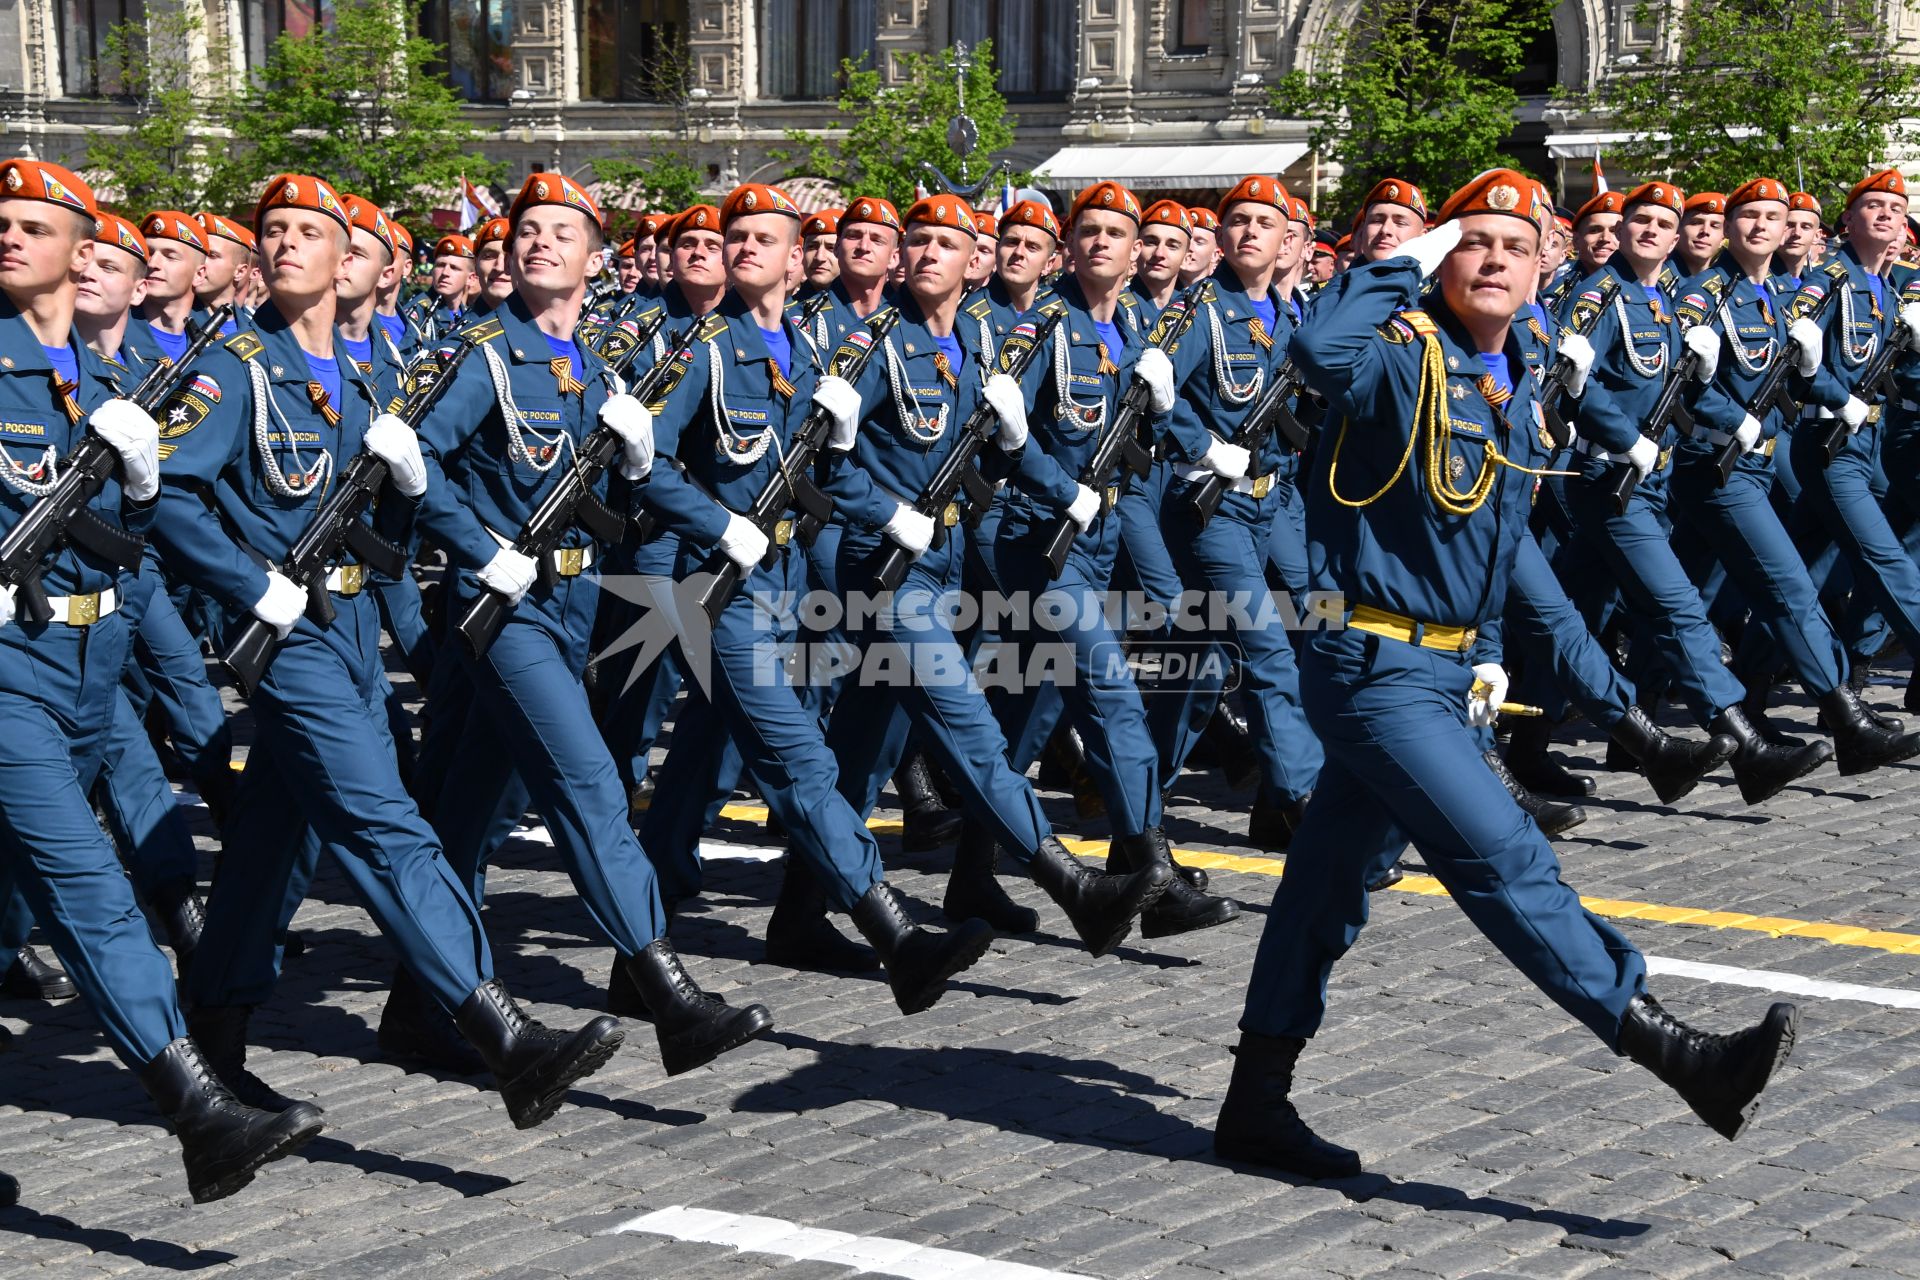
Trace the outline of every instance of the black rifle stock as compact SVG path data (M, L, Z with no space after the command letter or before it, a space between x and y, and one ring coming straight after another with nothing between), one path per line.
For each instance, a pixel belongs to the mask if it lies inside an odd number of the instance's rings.
M1309 442L1307 430L1285 403L1304 387L1297 369L1289 357L1276 371L1265 391L1230 442L1255 457L1276 427L1294 450L1304 450ZM1218 474L1209 474L1189 491L1186 500L1193 511L1199 527L1204 528L1216 512L1230 482Z
M1909 352L1914 336L1903 323L1897 323L1893 331L1883 342L1867 365L1853 393L1870 407L1888 391L1894 362ZM1832 464L1852 432L1837 414L1823 423L1824 429L1817 439L1823 466ZM1843 283L1830 290L1830 296L1849 286Z
M593 489L625 444L619 435L608 426L598 426L578 444L565 477L549 491L513 541L512 549L538 562L542 581L552 577L552 556L566 532L577 523L602 544L618 543L625 533L626 517L604 505ZM473 658L484 657L499 634L513 606L507 596L486 588L468 609L456 628ZM665 358L652 367L631 393L644 404L655 395L672 361ZM692 332L691 326L673 338L668 351L677 350ZM640 343L626 351L621 369L630 367ZM618 373L610 366L605 372L609 379Z
M1659 398L1640 428L1641 436L1658 444L1669 425L1680 423L1683 430L1691 430L1692 420L1680 399L1687 381L1695 377L1700 364L1699 355L1689 348L1674 364ZM1625 514L1639 480L1639 472L1629 463L1625 463L1619 469L1611 490L1614 507L1618 513ZM1623 341L1631 341L1630 335L1623 335Z
M1573 361L1561 354L1545 376L1540 398L1541 408L1554 449L1562 449L1572 442L1574 432L1559 408L1560 402L1567 393L1574 375ZM1610 274L1603 277L1596 287L1601 296L1599 305L1587 315L1585 325L1569 324L1567 330L1585 338L1619 288L1618 276Z
M779 550L772 536L784 512L795 506L801 512L795 523L795 535L807 541L831 517L832 503L807 473L820 449L824 447L832 424L831 414L816 405L788 444L779 467L743 516L769 538L769 549L763 563L770 563ZM710 578L699 599L709 619L716 621L746 576L742 567L717 549L709 557L702 570ZM857 382L866 365L883 346L900 317L897 308L888 308L867 322L871 341L846 369L833 371L847 382Z
M320 627L330 626L336 616L325 586L328 567L347 551L385 576L396 578L407 572L407 551L379 536L363 520L388 475L387 462L363 448L337 477L331 494L290 548L278 571L308 592L306 615ZM219 658L246 696L251 697L282 644L274 626L258 618L249 618ZM465 342L457 345L433 382L415 391L400 415L409 427L416 429L452 382L460 364L474 348Z
M974 461L997 430L996 412L983 398L962 428L954 446L913 506L920 514L934 520L934 547L940 546L946 537L945 510L964 488L970 502L969 522L976 525L994 496L994 490L979 473ZM873 587L876 592L897 589L914 557L906 548L892 544L874 576ZM1056 311L1044 319L1032 342L1006 372L1018 384L1064 317L1064 311Z
M1136 372L1123 392L1106 434L1078 476L1078 482L1099 493L1105 508L1107 487L1122 464L1131 474L1143 477L1150 473L1153 458L1137 439L1139 423L1147 412L1150 392L1144 380ZM1155 344L1163 353L1172 351L1197 316L1199 295L1207 282L1203 279L1194 283L1169 305L1169 311L1178 309L1181 313L1171 320L1163 313L1161 339ZM1070 549L1081 528L1070 516L1062 514L1055 526L1044 553L1052 578L1062 573Z
M17 605L24 620L41 624L52 619L51 604L40 581L46 556L68 541L124 569L138 570L145 541L105 520L88 508L120 461L118 453L107 442L89 430L57 466L54 487L35 502L0 542L0 585L16 588ZM177 363L163 358L141 381L127 398L150 416L157 412L184 382L193 363L220 335L220 327L233 315L233 304L224 304L212 311Z

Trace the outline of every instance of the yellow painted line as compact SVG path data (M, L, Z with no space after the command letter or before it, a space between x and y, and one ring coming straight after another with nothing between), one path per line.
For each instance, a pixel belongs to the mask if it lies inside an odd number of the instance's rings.
M1818 940L1837 945L1878 950L1890 953L1920 955L1920 934L1869 929L1865 927L1608 898L1582 897L1582 905L1593 914L1607 918L1762 933L1770 936ZM1255 857L1176 848L1173 852L1180 864L1211 870L1224 870L1271 877L1281 876L1285 859L1277 857ZM1449 896L1438 878L1409 872L1393 887L1393 891L1433 897ZM1061 844L1078 856L1105 858L1107 841L1060 836ZM741 821L764 821L768 814L764 806L755 804L727 804L720 816ZM897 819L871 819L867 826L879 834L898 834L903 826Z

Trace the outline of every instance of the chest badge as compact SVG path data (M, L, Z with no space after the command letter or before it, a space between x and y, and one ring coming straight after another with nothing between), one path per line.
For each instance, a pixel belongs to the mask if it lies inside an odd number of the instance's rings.
M1457 454L1450 457L1448 464L1448 473L1451 480L1457 481L1464 477L1467 466L1465 459Z

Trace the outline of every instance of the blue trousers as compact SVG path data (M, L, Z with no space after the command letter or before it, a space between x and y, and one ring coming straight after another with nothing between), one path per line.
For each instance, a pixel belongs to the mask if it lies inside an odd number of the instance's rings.
M123 690L115 700L112 720L103 748L100 772L93 792L111 833L123 852L129 874L142 893L150 893L171 882L196 879L197 857L192 838L151 742Z
M1920 570L1873 493L1881 425L1867 423L1850 440L1831 464L1825 466L1812 431L1803 430L1795 436L1793 467L1802 484L1795 530L1803 555L1815 555L1830 540L1851 567L1854 589L1874 605L1910 653L1920 654Z
M132 659L124 676L136 720L144 720L149 704L157 699L166 718L174 751L197 780L230 769L231 736L220 694L209 681L199 640L183 621L165 587L158 566L149 559L138 576L124 579L129 597L125 606L134 622Z
M968 655L951 631L946 611L958 601L961 563L959 542L952 540L911 566L894 596L892 615L862 620L854 635L876 675L884 668L889 681L848 681L833 708L826 739L838 767L840 792L863 819L872 811L906 744L909 724L938 759L961 794L968 814L986 825L1014 859L1026 862L1053 831L1027 779L1009 765L1006 741L983 692L974 679ZM869 581L887 542L849 534L840 545L841 581Z
M1224 651L1239 653L1251 737L1259 752L1263 784L1282 803L1304 796L1313 789L1323 755L1302 711L1299 674L1291 634L1269 607L1269 588L1264 571L1275 521L1282 519L1282 505L1273 493L1258 501L1249 494L1228 493L1203 529L1183 498L1190 485L1176 481L1163 514L1163 527L1183 580L1191 590L1210 593L1202 608L1212 625L1201 635ZM1224 673L1191 681L1182 691L1155 695L1150 719L1164 777L1175 778L1217 708L1224 684ZM1221 603L1238 603L1253 623L1245 627L1231 615L1213 618Z
M1410 843L1472 923L1543 992L1613 1047L1628 1002L1644 989L1645 961L1624 935L1586 911L1564 881L1553 848L1493 774L1470 760L1481 750L1465 724L1464 703L1473 675L1464 656L1424 649L1352 629L1314 634L1303 650L1303 689L1308 717L1325 747L1328 760L1292 843L1258 948L1240 1026L1246 1031L1275 1036L1312 1037L1324 1017L1328 974L1368 921L1368 883L1389 868Z
M1160 526L1164 499L1173 475L1172 463L1157 461L1146 479L1133 479L1114 507L1121 527L1121 542L1114 575L1114 585L1124 592L1138 592L1171 611L1183 587Z
M277 977L280 918L306 827L336 859L376 923L427 991L451 1014L492 974L491 958L476 907L401 782L383 705L389 686L379 660L379 620L373 602L364 595L333 600L339 616L324 633L303 620L283 645L252 700L257 729L226 831L227 846L245 855L225 858L208 900L206 925L186 985L196 1006L256 1004L269 997Z
M172 966L154 944L112 845L95 820L87 798L97 773L130 648L129 624L117 612L86 628L14 622L0 645L0 827L0 902L12 897L16 887L121 1059L137 1070L187 1032L175 995Z
M656 865L662 899L669 908L700 894L704 886L703 865L698 855L698 837L711 828L745 772L742 758L729 732L727 722L698 688L690 688L675 722L670 748L657 778L654 799L642 828L643 841ZM682 824L697 814L692 843L687 842ZM694 802L681 805L679 797L694 797ZM671 816L655 819L656 808ZM662 802L669 794L676 799L671 805Z
M1519 651L1526 660L1522 684L1551 686L1580 709L1597 725L1609 731L1626 720L1634 699L1634 688L1621 677L1554 575L1540 547L1530 533L1521 539L1507 592L1505 644Z

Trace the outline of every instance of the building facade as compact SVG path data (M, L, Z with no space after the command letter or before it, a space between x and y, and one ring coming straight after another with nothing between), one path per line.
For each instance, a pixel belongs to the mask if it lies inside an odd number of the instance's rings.
M1270 115L1267 87L1287 70L1306 69L1365 0L425 0L421 26L448 47L447 74L516 178L538 167L588 175L596 157L638 155L666 138L704 167L715 190L781 173L789 129L830 127L840 60L866 57L891 81L901 78L903 54L990 41L1018 131L1010 162L1039 172L1038 186L1066 189L1092 177L1119 176L1144 192L1210 189L1227 173L1277 172L1298 190L1318 190L1324 178L1303 123ZM209 43L239 71L259 64L274 37L329 21L334 0L0 0L0 128L6 155L27 148L53 159L74 159L90 130L120 128L133 110L101 73L107 31L164 4L204 4ZM1635 18L1636 0L1558 0L1551 29L1536 40L1516 85L1524 95L1513 149L1539 171L1555 173L1569 197L1584 195L1595 136L1555 104L1556 88L1584 92L1615 62L1651 52L1657 33ZM1892 36L1920 36L1920 8L1910 0L1882 0Z

